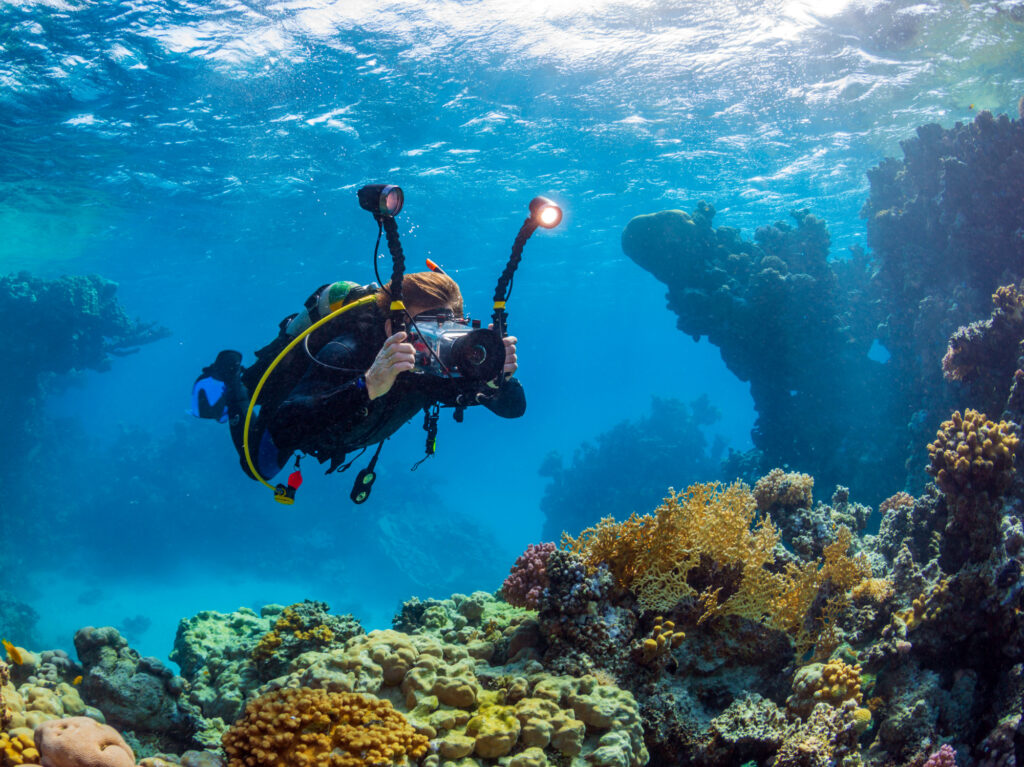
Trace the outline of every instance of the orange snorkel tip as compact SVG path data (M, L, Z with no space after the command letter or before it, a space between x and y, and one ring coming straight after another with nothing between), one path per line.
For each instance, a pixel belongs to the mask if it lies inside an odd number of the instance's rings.
M432 271L436 273L442 274L446 274L442 268L435 262L432 259L428 258L426 260L426 266Z

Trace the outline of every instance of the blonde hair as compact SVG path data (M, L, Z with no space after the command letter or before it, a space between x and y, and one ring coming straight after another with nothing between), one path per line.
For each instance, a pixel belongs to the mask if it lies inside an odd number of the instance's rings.
M453 279L447 275L430 271L405 274L402 283L402 299L406 307L414 307L422 309L449 308L460 318L463 314L463 300L460 289ZM390 280L378 294L377 305L385 312L389 310L391 299L390 291L391 285Z

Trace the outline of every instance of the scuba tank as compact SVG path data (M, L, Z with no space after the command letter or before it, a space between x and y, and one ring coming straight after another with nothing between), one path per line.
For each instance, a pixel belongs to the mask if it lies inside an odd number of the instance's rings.
M271 343L256 351L257 361L244 371L243 380L247 390L252 393L274 359L295 339L307 331L313 325L336 310L370 295L375 295L379 289L374 283L365 286L349 281L341 281L321 286L307 298L301 311L285 318L279 323L279 334ZM303 340L304 349L295 349L279 362L260 395L259 402L263 409L276 409L303 377L316 356L327 343L357 323L372 324L379 320L376 306L372 304L339 315L308 334Z

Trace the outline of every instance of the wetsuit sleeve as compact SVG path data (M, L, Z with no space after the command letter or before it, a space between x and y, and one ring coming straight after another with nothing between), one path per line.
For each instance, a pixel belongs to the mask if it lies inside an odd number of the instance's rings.
M316 356L323 365L313 364L300 382L272 416L269 427L276 443L285 450L297 449L298 445L335 426L349 424L364 415L370 402L362 375L346 345L330 343ZM335 368L345 368L341 372Z
M521 383L514 377L505 382L498 395L491 399L482 399L482 404L488 409L503 418L517 418L522 416L526 409L526 402L524 389Z

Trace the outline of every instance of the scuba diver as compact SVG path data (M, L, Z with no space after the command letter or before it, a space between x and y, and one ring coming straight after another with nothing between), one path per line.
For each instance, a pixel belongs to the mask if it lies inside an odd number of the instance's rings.
M240 352L223 350L212 365L205 368L193 386L193 415L227 422L245 473L274 490L275 500L291 504L302 481L298 457L286 484L270 485L269 480L285 468L294 453L307 454L328 465L327 473L346 470L356 459L345 460L351 453L377 446L369 465L358 473L350 497L356 504L367 500L376 477L375 466L384 442L421 410L424 414L427 454L413 468L434 453L440 406L453 408L456 422L462 422L466 407L481 405L503 418L519 418L526 410L525 393L514 375L517 369L516 338L506 333L506 302L525 241L537 226L553 227L562 214L550 201L537 197L514 245L512 257L498 282L492 323L485 330L478 321L464 319L462 294L456 282L429 259L430 271L404 275L404 258L393 218L404 203L399 187L376 185L359 190L360 205L375 215L379 228L374 257L375 267L381 234L385 232L394 267L391 281L381 287L344 281L321 286L306 301L303 310L280 321L277 338L256 352L257 362L244 369Z

